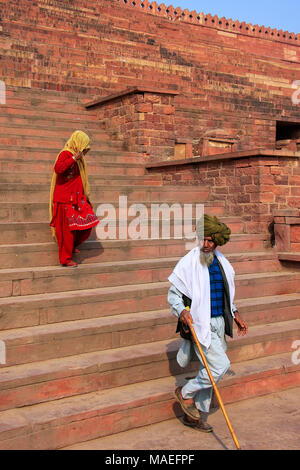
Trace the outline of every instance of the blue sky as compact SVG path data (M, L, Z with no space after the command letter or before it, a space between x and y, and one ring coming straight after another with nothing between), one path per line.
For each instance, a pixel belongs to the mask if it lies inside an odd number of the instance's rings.
M206 13L216 14L221 17L231 18L234 20L244 21L262 26L286 30L290 32L300 33L300 0L252 0L250 1L236 0L175 0L169 1L157 0L157 4L164 3L168 6L171 5L184 9L195 10L199 13L201 12Z

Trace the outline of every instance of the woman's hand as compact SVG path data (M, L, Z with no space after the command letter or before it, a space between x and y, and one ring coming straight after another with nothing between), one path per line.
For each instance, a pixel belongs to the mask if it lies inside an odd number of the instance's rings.
M77 153L73 155L74 160L76 160L76 161L81 159L83 155L82 152L77 152Z

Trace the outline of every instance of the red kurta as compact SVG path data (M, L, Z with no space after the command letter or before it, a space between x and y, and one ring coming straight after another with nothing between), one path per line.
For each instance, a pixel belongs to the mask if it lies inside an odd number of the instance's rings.
M84 194L82 182L78 165L74 160L71 152L64 151L60 153L54 168L57 176L53 199L53 217L50 225L55 228L59 251L59 257L61 264L65 264L72 259L72 253L75 247L81 244L89 237L92 227L97 225L99 222Z

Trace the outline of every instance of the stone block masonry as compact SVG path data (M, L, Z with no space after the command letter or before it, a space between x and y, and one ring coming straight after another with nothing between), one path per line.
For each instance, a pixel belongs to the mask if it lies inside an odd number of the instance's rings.
M180 185L184 187L197 184L201 187L209 187L208 202L225 201L225 214L240 217L244 220L244 229L246 233L262 233L269 234L269 239L271 244L273 230L272 225L274 211L285 209L298 209L300 205L300 152L290 152L267 150L254 150L250 152L237 152L229 154L193 158L175 162L163 162L155 164L148 163L147 168L151 173L160 172L165 185ZM293 238L292 246L294 250L298 249L299 235L295 228L290 227Z
M274 210L274 227L276 243L276 247L278 251L287 252L294 252L298 253L298 262L300 258L300 213L299 209L293 208L295 209L290 209ZM299 186L297 190L299 193Z
M166 114L165 121L174 120L174 130L177 141L201 139L205 132L220 128L237 140L237 150L275 147L276 135L276 121L299 122L299 106L291 101L295 93L294 82L300 79L299 50L299 35L211 16L145 1L127 2L123 0L104 0L97 2L90 0L59 1L55 0L41 0L37 3L25 0L13 4L0 0L1 11L0 30L1 79L6 85L63 91L92 99L96 96L104 97L122 91L128 87L150 87L179 92L172 102L176 110L175 115ZM168 142L162 146L167 149L164 158L169 155ZM150 116L149 102L145 109ZM159 139L155 134L156 144L159 148ZM140 119L143 113L140 109Z
M173 156L174 152L175 138L174 115L175 111L174 102L174 98L178 93L161 89L155 89L139 87L134 88L130 88L120 93L109 96L105 98L96 99L91 102L86 103L86 108L90 108L97 109L99 121L103 127L111 136L114 139L123 141L124 149L140 153L142 156L151 158L151 160L156 160L160 159L162 155L166 158Z

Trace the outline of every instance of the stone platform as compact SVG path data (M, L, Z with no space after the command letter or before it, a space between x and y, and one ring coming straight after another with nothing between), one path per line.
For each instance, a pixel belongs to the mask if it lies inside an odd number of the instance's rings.
M278 392L228 405L226 409L242 449L243 450L299 450L300 414L299 408L300 388ZM214 428L213 433L206 434L198 432L184 426L179 419L173 419L114 435L65 448L75 450L158 450L193 450L197 451L206 450L234 450L235 447L221 410L217 409L209 416L209 422Z

